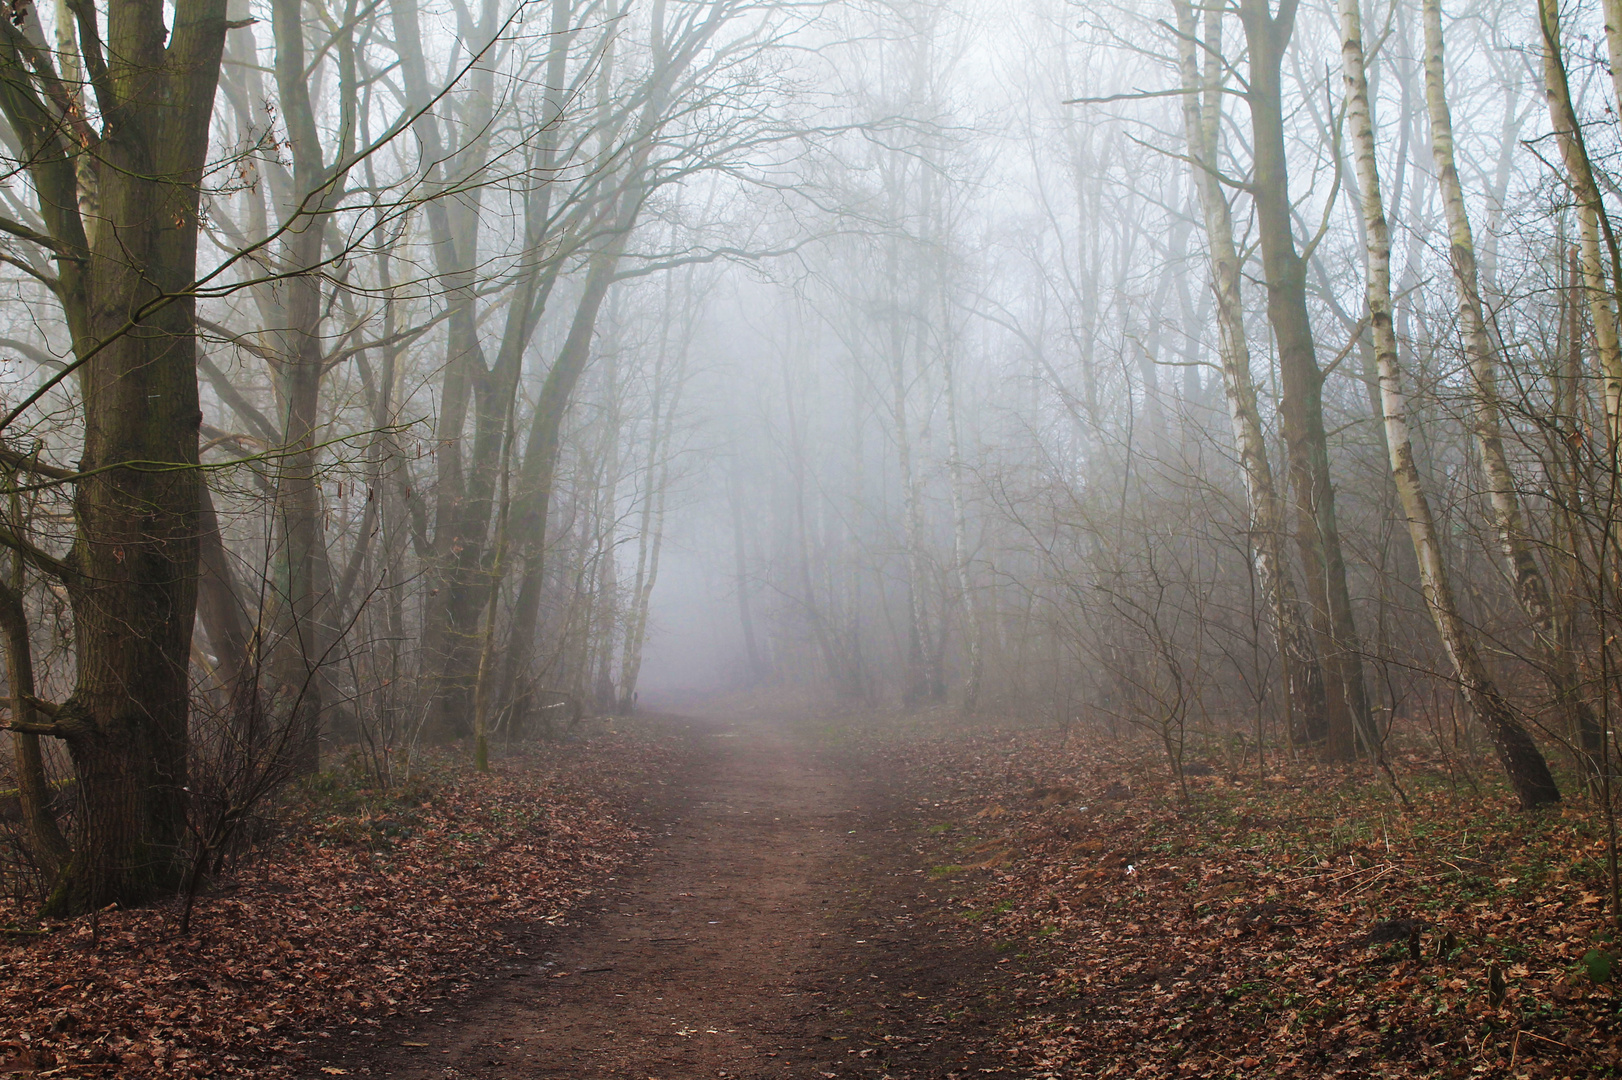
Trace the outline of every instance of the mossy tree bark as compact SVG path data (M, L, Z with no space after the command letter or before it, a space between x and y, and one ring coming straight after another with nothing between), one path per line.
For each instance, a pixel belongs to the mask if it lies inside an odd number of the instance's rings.
M29 562L65 583L73 611L76 682L67 702L43 708L50 721L34 726L66 741L79 782L72 857L46 908L61 915L147 900L181 880L185 834L190 648L196 604L200 491L194 289L200 191L227 21L225 0L112 0L102 11L82 0L73 4L81 63L98 108L93 118L73 105L76 91L61 80L32 5L23 3L0 31L0 106L21 144L40 223L36 241L55 261L58 273L49 284L61 305L72 343L84 428L72 550L60 560L16 537L9 538ZM80 173L88 174L95 198L82 210Z

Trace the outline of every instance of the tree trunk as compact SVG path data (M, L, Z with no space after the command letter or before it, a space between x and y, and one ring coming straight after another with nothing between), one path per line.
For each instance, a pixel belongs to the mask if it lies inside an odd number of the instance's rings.
M728 493L733 528L735 584L741 629L744 640L747 664L747 682L751 686L763 676L764 669L756 637L751 604L741 474L741 457L735 456L729 475Z
M200 490L200 571L198 597L199 620L214 654L220 688L227 701L236 690L245 671L255 667L253 630L236 587L229 554L225 546L211 492L205 484Z
M485 166L490 152L494 101L494 70L486 58L475 63L470 72L468 112L443 127L421 40L420 11L416 0L400 0L391 7L408 105L418 115L414 126L431 166L429 180L434 189L457 191L454 199L430 198L424 207L435 271L446 302L445 354L434 449L435 477L430 600L425 610L421 661L429 695L426 731L439 742L470 735L479 652L480 624L489 579L486 565L500 461L507 378L498 377L487 362L479 331L477 277L483 185L469 182ZM493 5L484 4L475 25L477 40L463 43L475 55L492 40L499 24ZM445 129L469 132L465 144L446 146Z
M1432 146L1450 237L1450 254L1462 335L1474 382L1472 430L1487 481L1500 549L1509 567L1517 599L1532 624L1552 689L1587 755L1599 750L1600 724L1591 705L1582 694L1572 656L1562 645L1564 639L1544 576L1521 525L1521 511L1516 483L1504 447L1497 387L1498 354L1487 324L1481 295L1474 239L1455 159L1451 114L1445 91L1445 61L1440 0L1423 0L1426 96L1432 136ZM1615 44L1616 36L1610 33L1611 14L1618 0L1606 0L1608 38Z
M889 322L890 415L903 503L903 542L906 571L906 657L902 693L903 703L911 707L928 699L931 688L926 656L928 649L927 603L922 552L922 512L913 458L908 406L909 386L906 370L908 339L905 314L901 308L900 291L903 279L899 262L899 238L891 237L886 240L885 282L891 291ZM902 207L892 207L892 211L899 221Z
M1273 623L1288 697L1286 705L1293 727L1291 737L1316 743L1327 735L1323 675L1314 652L1310 631L1302 618L1285 557L1286 513L1273 480L1253 379L1240 285L1243 267L1234 241L1231 210L1215 173L1221 117L1221 12L1208 8L1205 19L1203 86L1198 56L1201 44L1192 0L1174 0L1180 34L1180 59L1184 92L1184 128L1207 236L1219 334L1219 350L1224 390L1246 492L1252 557L1266 606Z
M697 42L673 56L665 34L665 0L654 0L650 12L651 69L646 81L647 95L634 131L626 138L630 151L619 181L597 221L605 238L602 247L587 260L585 282L568 335L544 381L533 414L515 494L513 533L523 539L521 558L523 572L512 615L512 634L500 682L502 707L514 707L519 679L534 655L544 571L547 520L558 457L563 420L587 364L597 316L616 275L623 252L648 195L648 168L655 131L664 120L663 111L674 77L695 55ZM715 31L722 21L717 7L715 18L692 32L702 39ZM606 77L599 80L607 109Z
M474 764L477 771L486 772L489 767L489 739L492 701L495 677L494 660L497 636L497 618L505 573L511 500L510 481L511 474L512 410L516 401L509 403L509 411L505 421L496 524L485 610L483 615L476 683L473 701Z
M981 637L970 574L959 423L955 358L950 349L943 358L950 487L953 527L953 555L959 604L962 615L964 642L968 654L962 704L964 712L973 714L977 710L982 672ZM949 318L949 310L943 302L942 317Z
M618 708L613 672L622 613L618 577L619 483L624 400L618 371L617 341L611 337L604 348L603 406L597 458L601 464L595 467L596 482L591 485L595 510L589 520L593 523L596 585L591 600L593 614L588 632L587 649L591 697L597 713L613 714Z
M1305 267L1293 237L1283 125L1281 62L1294 25L1298 0L1282 0L1276 17L1269 14L1269 0L1241 0L1240 13L1250 52L1248 99L1250 105L1254 151L1253 194L1268 294L1267 311L1277 344L1282 390L1281 413L1297 512L1297 533L1324 679L1328 721L1325 754L1330 760L1346 760L1354 754L1356 729L1368 730L1369 710L1337 521L1322 408L1322 381L1306 299Z
M1581 267L1602 382L1607 435L1613 448L1622 446L1622 349L1615 310L1605 275L1608 262L1613 280L1622 280L1617 241L1603 207L1602 196L1573 103L1563 55L1558 0L1538 0L1545 86L1551 122L1577 205Z
M655 366L647 456L644 463L637 564L626 628L619 687L621 711L629 715L633 710L647 633L651 599L658 575L664 533L665 511L674 429L686 381L687 359L692 335L694 296L692 271L688 272L683 293L683 310L687 311L673 363L666 362L667 343L663 331ZM673 287L667 289L665 327L676 317Z
M38 733L13 730L11 736L20 810L29 843L29 851L51 888L71 858L71 848L50 808L51 797ZM25 724L39 724L42 719L30 702L36 695L29 628L21 590L22 566L20 558L14 563L15 588L0 581L0 635L3 633L12 718Z
M1424 598L1468 703L1490 734L1501 761L1524 809L1560 801L1560 795L1543 757L1488 674L1457 606L1414 454L1407 418L1407 403L1401 387L1390 290L1390 244L1377 167L1377 148L1362 39L1359 0L1339 0L1342 32L1342 56L1347 92L1347 122L1351 130L1367 241L1368 264L1366 294L1379 375L1392 474L1421 571Z
M545 557L547 520L560 445L562 425L578 381L590 358L590 347L597 316L611 283L626 236L622 233L611 240L609 248L593 258L569 334L544 381L532 418L514 495L513 535L520 538L521 580L513 608L511 638L504 660L500 685L503 708L514 706L519 681L533 656L539 619Z
M43 728L66 740L77 772L79 800L71 861L45 909L58 916L144 900L178 883L184 867L189 666L196 599L200 489L194 300L199 194L226 27L225 0L121 0L110 11L103 43L98 19L82 16L78 25L105 127L98 132L82 114L58 115L63 90L47 61L32 61L39 28L31 7L0 35L0 62L6 87L0 106L19 142L60 276L54 285L72 340L85 428L73 550L63 561L18 542L24 557L66 583L75 621L76 687ZM79 167L84 158L93 159L98 215L81 217Z

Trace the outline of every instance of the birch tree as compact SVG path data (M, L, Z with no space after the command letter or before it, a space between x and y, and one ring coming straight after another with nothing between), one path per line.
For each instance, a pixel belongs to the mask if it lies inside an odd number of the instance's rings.
M1581 690L1570 653L1565 647L1547 582L1524 529L1517 482L1505 450L1499 388L1499 355L1485 315L1473 233L1456 162L1451 114L1447 96L1441 0L1424 0L1425 84L1433 154L1449 232L1449 250L1461 332L1473 379L1472 431L1487 481L1499 547L1508 565L1517 600L1531 622L1555 696L1572 717L1584 752L1593 760L1599 753L1600 727L1594 711ZM1607 2L1607 17L1615 4Z
M1279 647L1292 721L1311 737L1322 735L1325 723L1323 678L1307 627L1301 617L1284 550L1287 527L1283 503L1275 487L1258 405L1240 287L1242 266L1233 235L1232 215L1219 174L1218 142L1222 118L1222 12L1213 8L1205 12L1203 37L1191 1L1177 0L1175 6L1179 36L1179 62L1182 79L1184 131L1206 234L1216 307L1223 386L1248 501L1250 538L1258 576Z
M1368 85L1359 0L1339 0L1348 125L1351 130L1367 247L1366 299L1380 381L1384 425L1394 483L1422 575L1424 598L1462 690L1476 717L1488 731L1504 768L1524 809L1560 801L1560 793L1542 756L1487 671L1458 606L1415 455L1408 421L1409 405L1402 386L1390 288L1390 240L1377 165L1376 130Z
M1282 0L1275 15L1268 0L1241 0L1239 10L1249 52L1249 80L1245 94L1250 107L1254 162L1251 183L1268 294L1267 309L1277 345L1283 397L1281 409L1297 515L1297 538L1323 673L1329 721L1326 754L1333 759L1349 758L1354 750L1354 729L1369 730L1369 711L1330 475L1322 402L1323 375L1317 363L1314 333L1307 307L1305 265L1296 244L1288 187L1288 160L1284 145L1281 64L1296 23L1298 0Z

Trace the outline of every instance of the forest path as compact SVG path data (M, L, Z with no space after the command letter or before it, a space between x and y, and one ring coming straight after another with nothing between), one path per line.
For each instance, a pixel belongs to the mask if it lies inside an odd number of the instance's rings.
M698 745L685 774L669 777L652 797L655 839L638 863L575 913L569 925L518 942L528 956L512 955L473 998L393 1028L308 1075L332 1075L327 1069L400 1078L627 1078L631 1080L693 1080L697 1078L864 1077L921 1078L1020 1074L987 1045L1012 996L1013 967L953 911L945 888L925 873L935 841L916 792L897 791L871 762L804 724L756 718L666 720L673 733Z

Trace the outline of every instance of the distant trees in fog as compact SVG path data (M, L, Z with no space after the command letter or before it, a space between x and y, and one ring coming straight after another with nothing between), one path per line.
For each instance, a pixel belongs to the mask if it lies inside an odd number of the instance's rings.
M1380 762L1398 725L1452 757L1478 720L1526 806L1559 799L1550 757L1596 787L1611 783L1622 383L1615 155L1622 35L1595 5L1476 8L1288 0L974 3L555 0L60 2L17 7L3 32L0 355L4 355L0 604L23 856L14 869L64 914L195 884L256 799L347 743L386 783L404 745L472 739L481 766L494 742L546 732L567 716L630 709L658 620L658 581L673 552L708 563L736 630L736 683L1150 729L1177 770L1195 742Z

